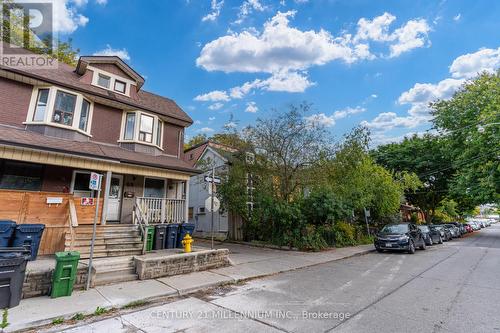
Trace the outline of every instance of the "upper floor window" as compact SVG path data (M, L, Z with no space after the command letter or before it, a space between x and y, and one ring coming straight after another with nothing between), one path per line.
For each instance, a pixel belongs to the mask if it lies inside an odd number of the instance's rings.
M80 131L89 134L89 125L92 113L92 103L85 98L80 94L71 92L61 88L54 87L34 89L30 109L28 115L27 122L31 124L45 124L55 126L60 126Z
M109 89L110 87L111 78L110 77L103 74L98 74L98 78L97 83L98 85L104 88Z
M122 137L124 141L132 141L154 145L161 148L162 136L163 132L162 131L163 123L157 116L144 113L140 111L133 112L125 112L123 123Z
M49 89L39 89L36 104L35 109L32 120L35 121L42 121L44 120L48 102Z
M72 126L73 122L73 116L75 109L77 96L72 94L57 90L54 109L52 122L63 124L65 125Z
M115 80L114 89L116 91L124 94L126 90L126 83L118 80Z

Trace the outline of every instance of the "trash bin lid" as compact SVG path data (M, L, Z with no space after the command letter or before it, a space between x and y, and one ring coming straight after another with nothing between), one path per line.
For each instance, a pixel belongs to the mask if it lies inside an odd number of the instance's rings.
M16 230L22 232L28 233L33 232L39 232L43 230L44 230L45 226L44 224L21 224L16 226Z
M65 252L57 252L55 253L56 261L70 261L79 260L80 258L80 252L76 251L67 251Z

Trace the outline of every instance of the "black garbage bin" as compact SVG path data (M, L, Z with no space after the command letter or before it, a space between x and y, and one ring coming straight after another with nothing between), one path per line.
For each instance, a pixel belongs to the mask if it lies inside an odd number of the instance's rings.
M190 236L192 236L195 228L195 224L191 223L182 223L184 224L180 224L177 239L177 248L181 248L183 247L182 242L186 234L190 234Z
M173 224L167 224L166 236L165 247L167 249L175 248L176 246L179 224L175 224L171 223Z
M155 226L155 232L153 244L153 249L156 250L160 250L165 248L166 233L167 225L165 224L160 224Z
M11 220L0 220L0 247L8 247L10 244L10 242L16 226L16 222L15 222Z
M19 305L22 294L22 290L25 274L27 261L26 256L19 252L1 253L0 251L0 309L7 308L11 308Z
M14 237L12 244L13 247L23 247L29 246L31 250L31 254L27 260L35 260L37 256L40 243L45 225L43 224L22 224L16 226L15 230Z

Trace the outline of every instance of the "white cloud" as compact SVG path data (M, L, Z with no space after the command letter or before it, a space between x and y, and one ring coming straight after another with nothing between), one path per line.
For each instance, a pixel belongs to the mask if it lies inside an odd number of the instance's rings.
M230 100L229 96L228 95L225 91L216 90L205 94L199 95L194 98L195 101L201 101L205 102L208 101L213 102L222 101L226 102Z
M313 125L317 125L327 127L333 127L335 124L335 119L333 115L329 116L327 116L323 113L318 113L320 114L314 114L305 118L308 123Z
M211 110L217 110L221 109L224 105L223 103L218 102L216 103L215 103L209 106L208 108Z
M247 108L246 106L245 112L254 113L255 113L259 110L255 102L252 101L247 103Z
M89 21L87 17L79 13L78 9L86 4L87 1L81 0L53 0L49 2L52 3L53 9L53 23L54 31L66 34L72 33L80 27L84 27Z
M200 128L198 131L198 132L203 133L209 133L214 132L214 129L207 127L203 127L204 128Z
M129 61L131 60L130 56L128 52L125 48L121 49L114 49L108 44L107 44L105 49L103 49L94 53L94 55L99 56L117 56L121 58L121 59L125 61Z
M454 22L455 21L459 21L461 18L461 13L458 13L457 15L453 17Z
M240 6L238 14L238 19L233 23L237 24L241 24L244 21L246 17L252 13L254 11L258 11L262 12L267 8L259 1L261 0L245 0L241 6Z
M349 115L361 113L365 112L366 110L365 108L358 106L357 106L353 108L352 107L348 107L341 110L335 111L333 115L334 119L342 119L348 117Z
M483 48L474 53L470 53L457 57L450 66L450 72L453 78L470 78L475 76L479 73L485 71L491 73L493 73L500 68L500 47L496 49Z
M204 16L202 19L203 22L208 21L215 21L219 16L221 11L224 4L224 0L219 1L215 0L211 0L211 12Z
M396 44L390 45L390 57L396 57L400 55L413 49L422 47L429 44L428 39L428 34L431 29L430 28L425 19L420 19L418 20L411 20L407 22L404 26L400 28L395 30L393 34L397 40Z

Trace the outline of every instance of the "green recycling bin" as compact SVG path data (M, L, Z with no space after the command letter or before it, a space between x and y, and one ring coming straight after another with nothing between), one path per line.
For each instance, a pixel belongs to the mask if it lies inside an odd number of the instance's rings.
M154 236L155 232L155 227L153 226L147 226L146 229L146 235L147 239L146 244L146 251L152 251L153 247Z
M65 296L70 296L72 293L77 271L78 263L80 257L80 253L76 251L71 251L67 252L59 252L55 253L56 261L56 267L53 273L53 280L52 284L51 297L54 298Z

